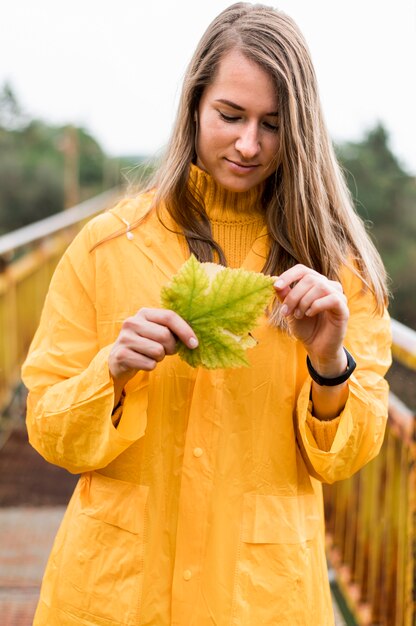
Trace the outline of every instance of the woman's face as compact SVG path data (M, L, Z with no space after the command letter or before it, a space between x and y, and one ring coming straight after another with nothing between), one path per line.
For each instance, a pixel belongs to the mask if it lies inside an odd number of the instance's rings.
M278 125L277 97L272 80L265 70L235 49L227 53L220 62L214 81L203 92L198 111L198 132L196 146L198 166L209 173L220 185L231 191L240 192L246 191L265 180L276 168L276 156L279 144Z

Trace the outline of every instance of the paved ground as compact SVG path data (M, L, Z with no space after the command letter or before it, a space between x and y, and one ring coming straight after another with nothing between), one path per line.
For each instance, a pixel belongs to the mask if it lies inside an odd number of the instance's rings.
M32 626L33 616L36 606L43 573L56 531L77 478L58 468L47 463L28 445L26 432L23 423L10 433L2 433L0 455L0 626Z
M0 509L0 617L1 626L31 626L43 573L51 546L57 529L66 507L11 507Z
M47 506L66 505L78 478L62 469L48 463L28 444L26 432L22 424L19 428L14 429L0 449L0 507L29 506Z

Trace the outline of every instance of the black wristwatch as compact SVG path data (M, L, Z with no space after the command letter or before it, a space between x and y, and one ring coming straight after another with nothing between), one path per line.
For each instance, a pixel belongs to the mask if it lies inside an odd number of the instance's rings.
M335 386L343 383L348 380L351 375L356 367L356 362L352 356L344 346L344 350L347 358L347 367L345 372L339 376L333 378L329 378L322 376L314 369L308 355L307 358L307 366L309 374L316 383L321 386Z

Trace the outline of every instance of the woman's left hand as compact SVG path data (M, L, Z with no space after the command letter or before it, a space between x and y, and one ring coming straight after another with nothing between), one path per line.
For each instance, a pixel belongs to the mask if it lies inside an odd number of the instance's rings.
M330 280L317 272L303 265L299 264L281 274L274 284L277 296L282 303L281 311L286 318L291 332L304 346L314 367L322 376L335 377L344 372L347 364L346 357L343 348L343 341L346 333L349 311L346 298L339 282Z

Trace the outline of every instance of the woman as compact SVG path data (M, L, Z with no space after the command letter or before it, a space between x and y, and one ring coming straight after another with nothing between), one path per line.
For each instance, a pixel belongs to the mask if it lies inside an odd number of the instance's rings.
M221 13L207 29L190 64L170 145L152 188L91 221L70 246L52 280L42 320L22 372L29 392L27 421L31 444L49 461L81 475L53 547L34 624L167 625L333 625L325 559L321 483L347 478L380 451L386 418L387 386L383 377L391 359L383 265L353 210L322 119L315 76L304 40L292 20L274 9L239 2ZM276 301L255 332L258 345L249 352L250 368L211 371L191 368L174 354L178 338L194 349L199 341L184 319L160 307L160 291L192 252L202 261L211 260L276 276Z

